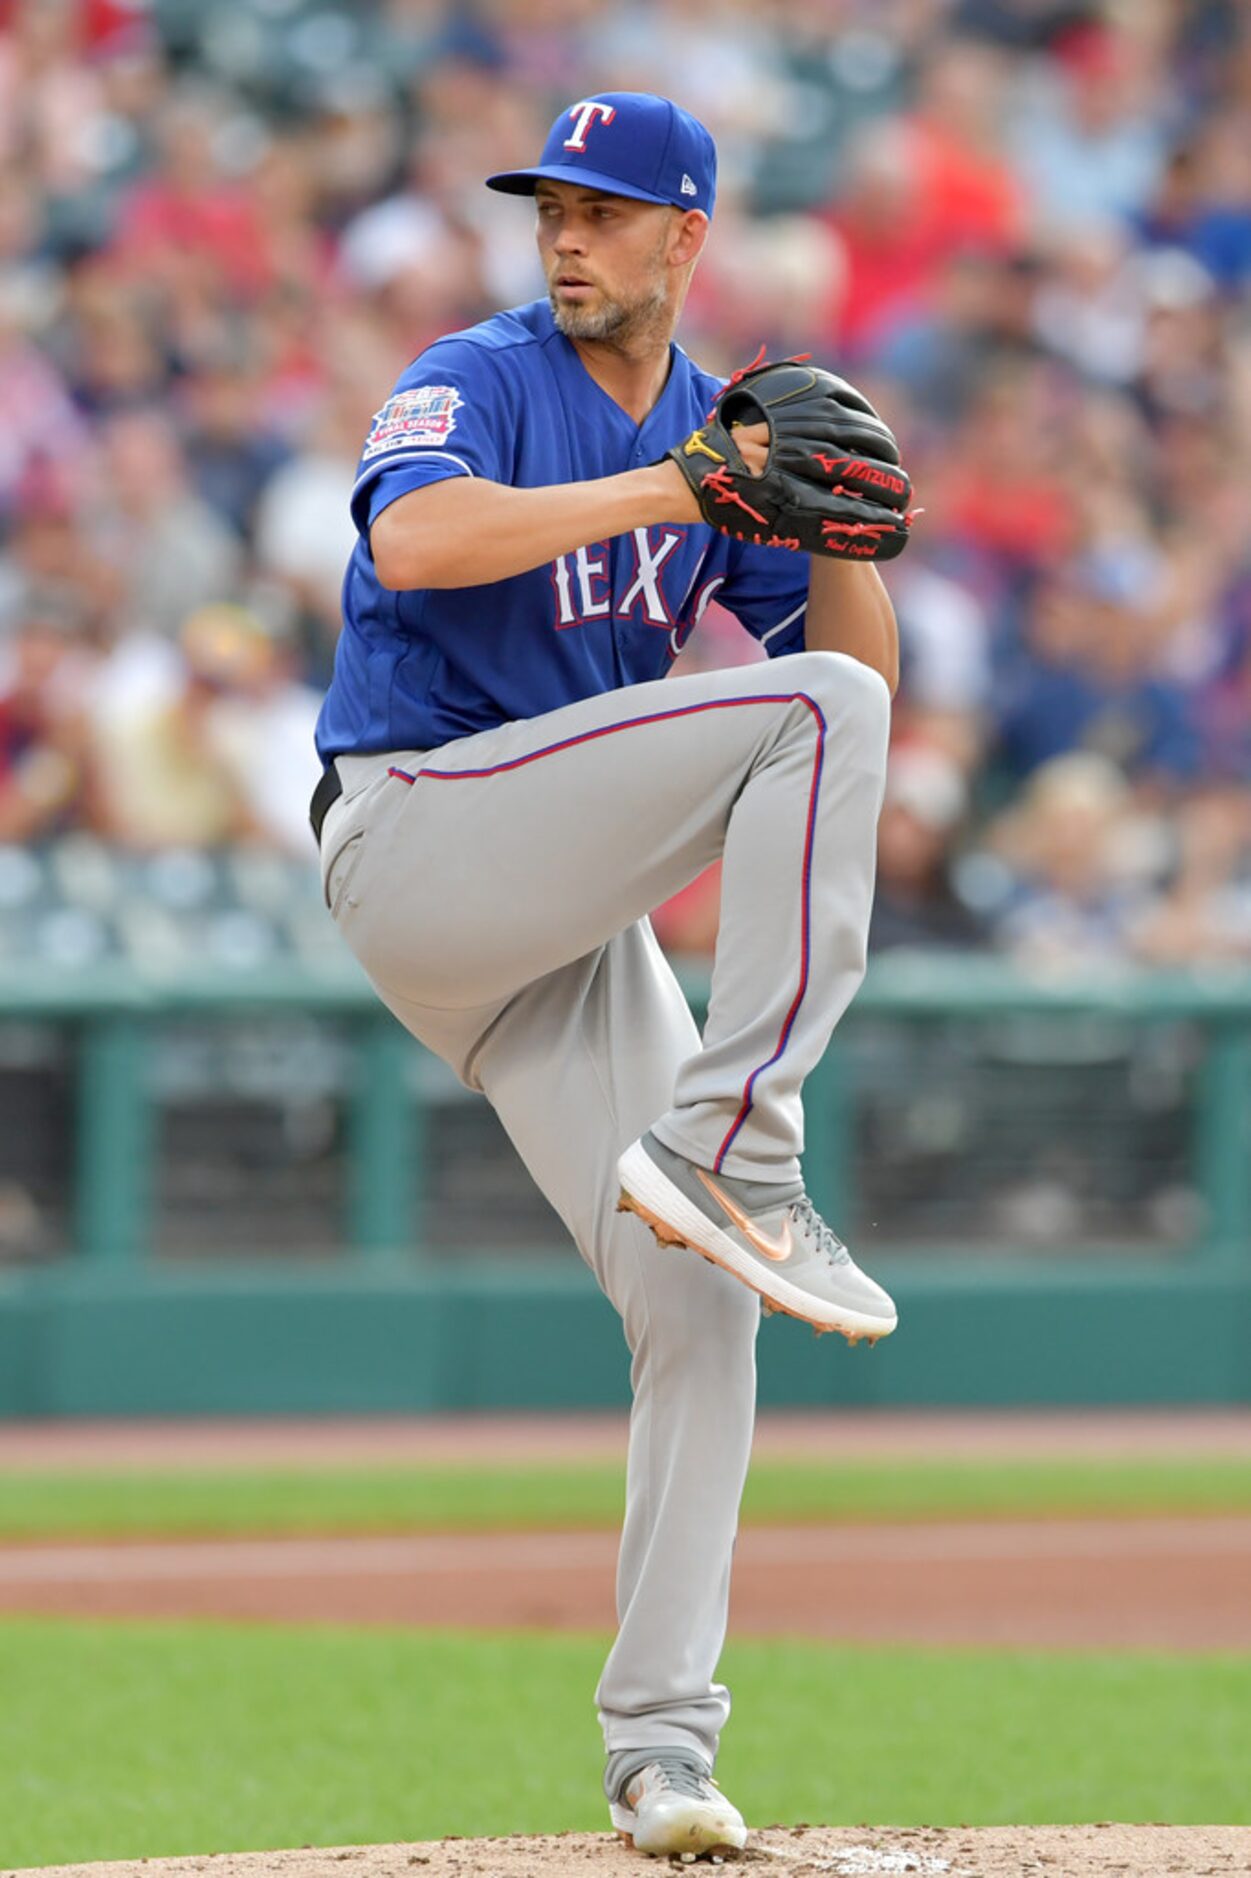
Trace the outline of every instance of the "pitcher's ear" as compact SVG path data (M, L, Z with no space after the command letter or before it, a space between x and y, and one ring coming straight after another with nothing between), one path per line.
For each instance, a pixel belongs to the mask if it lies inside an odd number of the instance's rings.
M684 265L698 258L706 242L710 224L708 216L700 210L677 211L676 234L670 256L676 265Z

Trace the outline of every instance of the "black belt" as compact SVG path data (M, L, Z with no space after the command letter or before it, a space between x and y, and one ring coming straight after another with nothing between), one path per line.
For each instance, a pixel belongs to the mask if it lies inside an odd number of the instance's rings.
M315 838L319 845L324 821L330 807L343 795L343 785L333 762L325 770L312 795L310 806L310 820Z

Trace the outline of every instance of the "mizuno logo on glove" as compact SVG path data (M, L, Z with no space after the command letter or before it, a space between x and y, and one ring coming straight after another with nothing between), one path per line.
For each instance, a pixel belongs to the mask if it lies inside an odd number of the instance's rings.
M900 465L897 440L866 398L850 384L819 368L792 360L754 365L732 376L715 400L706 422L668 452L694 493L703 521L734 540L837 558L871 561L892 559L906 547L913 518L911 481ZM768 431L768 453L763 467L753 474L733 434L738 425L764 425ZM717 468L705 469L698 459L708 458Z

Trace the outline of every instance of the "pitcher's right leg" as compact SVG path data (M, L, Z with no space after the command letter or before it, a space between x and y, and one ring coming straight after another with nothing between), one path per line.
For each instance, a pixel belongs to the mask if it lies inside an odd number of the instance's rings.
M698 1040L685 1000L645 922L591 956L526 988L501 1009L478 1015L415 1011L389 999L396 1014L487 1094L538 1184L558 1211L622 1320L631 1355L632 1404L625 1517L617 1580L618 1632L597 1692L614 1803L628 1777L659 1754L686 1755L707 1775L713 1767L730 1697L715 1675L726 1628L732 1553L754 1422L757 1298L704 1261L661 1250L641 1221L618 1212L617 1159L623 1147L670 1098L676 1069Z

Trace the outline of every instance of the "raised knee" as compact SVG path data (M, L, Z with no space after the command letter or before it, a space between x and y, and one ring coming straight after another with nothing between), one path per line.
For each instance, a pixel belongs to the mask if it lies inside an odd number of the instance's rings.
M845 709L876 715L890 712L890 692L885 680L873 667L849 654L835 651L813 651L801 655L811 674L811 684L823 698L843 705Z
M852 734L867 754L884 761L890 721L891 696L886 682L876 670L851 656L837 652L808 652L797 656L795 663L804 669L796 674L800 688L819 712L827 734L837 734L842 741Z

